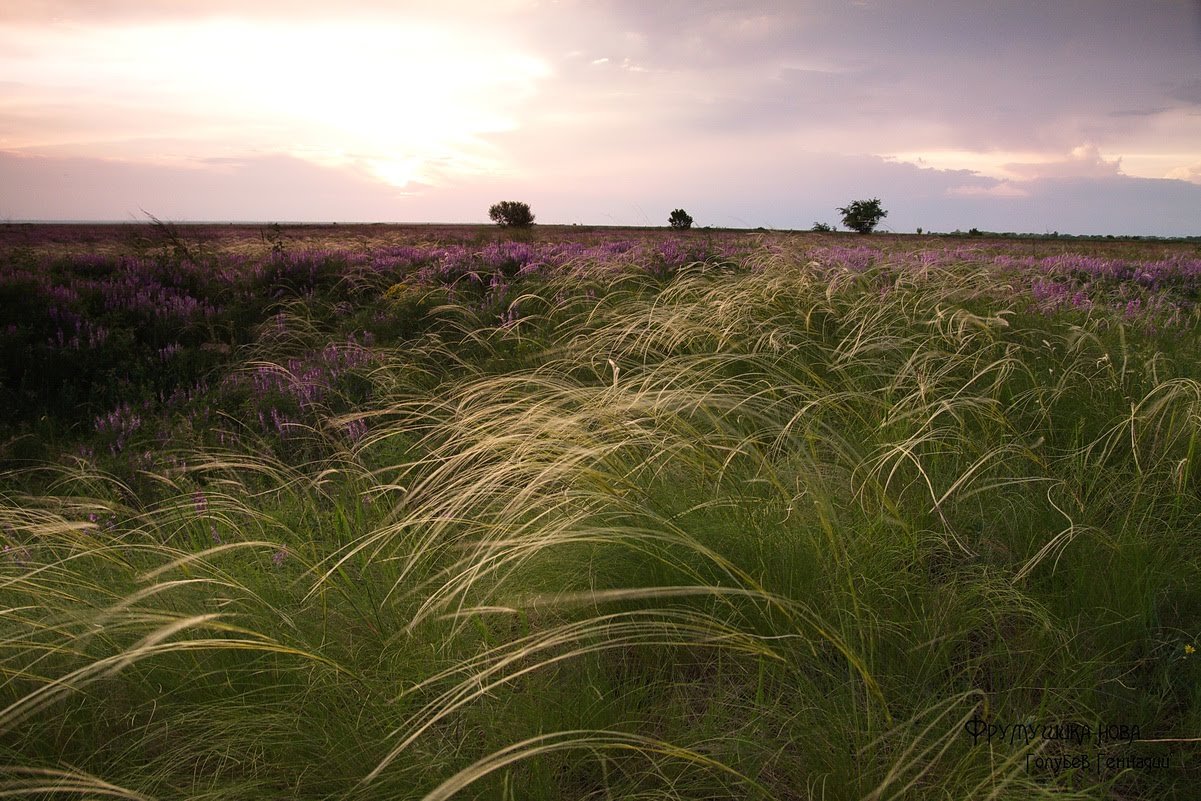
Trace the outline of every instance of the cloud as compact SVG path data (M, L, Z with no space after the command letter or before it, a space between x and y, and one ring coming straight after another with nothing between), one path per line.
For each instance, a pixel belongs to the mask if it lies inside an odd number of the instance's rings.
M1117 110L1109 112L1109 116L1114 117L1145 117L1158 115L1170 111L1172 107L1166 106L1160 106L1152 108L1127 109Z
M1106 160L1095 143L1087 143L1074 148L1065 158L1031 163L1009 163L1002 166L1003 171L1022 180L1041 178L1107 177L1121 174L1121 159Z
M649 171L643 162L614 162L607 165L557 163L543 171L515 177L488 176L399 192L350 169L318 166L290 157L264 156L223 163L220 171L166 165L152 166L96 159L21 156L0 151L0 185L23 188L0 199L0 219L141 219L140 209L171 220L487 222L487 208L497 200L517 198L529 203L542 223L664 225L671 208L685 207L700 225L807 229L815 221L838 222L836 208L858 198L879 197L890 214L882 228L893 231L979 229L993 231L1199 235L1195 210L1201 207L1201 185L1181 180L1140 179L1122 175L1081 178L1041 178L1023 182L1001 182L963 170L935 170L881 159L798 151L781 155L780 148L767 146L696 161L697 152ZM1007 195L1015 185L1028 194L1024 198Z
M1056 178L1040 179L1030 184L1031 198L1023 204L1020 218L1028 224L1021 228L1012 225L1003 230L1024 230L1033 231L1054 230L1073 233L1121 233L1187 236L1201 235L1201 224L1197 220L1196 209L1201 208L1201 186L1183 181L1139 178L1115 175L1095 178Z
M0 185L23 188L0 199L0 219L140 220L142 208L164 219L184 220L249 221L282 220L295 221L400 220L402 193L350 170L318 166L284 155L221 161L219 169L201 169L194 166L151 165L115 160L20 155L0 150Z
M1036 6L1017 0L1001 0L985 8L939 0L904 5L877 3L852 8L841 0L741 3L711 1L647 4L639 0L615 0L601 4L564 0L523 19L522 41L547 58L553 72L539 83L538 101L521 112L519 136L541 139L542 151L557 149L550 136L572 143L575 160L590 159L600 166L657 149L659 160L672 161L685 141L707 140L707 150L755 147L766 137L788 148L849 154L956 153L980 157L930 163L984 169L998 179L1028 179L1042 175L1105 175L1115 170L1068 155L1082 142L1091 142L1112 161L1126 153L1148 156L1197 152L1197 119L1171 113L1183 102L1170 96L1174 84L1163 76L1193 74L1196 46L1190 35L1193 21L1178 1L1152 0L1135 8L1108 6L1101 10L1090 0L1072 0ZM488 135L520 172L530 169L512 135ZM1169 168L1143 157L1122 163L1144 175L1162 176ZM608 58L606 69L589 65Z
M1132 200L1131 174L1183 179L1138 186L1150 198L1198 180L1193 166L1201 162L1196 4L1170 0L1101 4L1091 0L999 0L985 5L936 0L909 3L767 0L752 4L721 0L500 0L438 3L350 0L336 8L315 0L180 0L168 4L134 0L27 0L0 8L0 147L53 158L40 179L31 166L20 173L37 185L54 185L52 164L78 157L77 170L102 172L98 159L116 160L128 173L103 173L135 194L167 199L147 176L178 184L180 217L280 216L272 204L299 215L300 198L271 198L245 183L252 174L269 181L305 174L315 219L482 220L479 208L507 196L540 197L539 220L657 222L659 205L686 206L702 222L790 227L831 219L835 205L887 193L896 229L972 227L1070 230L1068 210L1039 205L1046 196L1097 207L1055 180L1084 179L1103 197ZM214 202L219 187L247 187L246 202L223 211ZM1161 222L1129 209L1130 231L1161 231ZM345 216L324 201L321 186L347 202ZM60 191L64 217L80 205ZM350 184L363 188L363 203L343 193ZM383 184L411 187L413 196L401 197ZM12 210L27 199L0 198Z
M504 15L538 10L538 0L440 0L438 4L391 0L348 0L338 5L334 14L328 0L257 0L253 4L240 0L175 0L159 3L149 3L144 0L23 0L0 6L0 23L93 23L118 24L211 18L270 19L323 19L360 17L406 19L455 16L481 18L497 14Z
M949 188L945 193L950 197L983 197L1006 198L1026 198L1030 196L1030 191L1019 183L1008 181L1000 181L990 186L974 185L962 185Z
M64 155L116 157L147 162L235 156L253 152L286 154L323 164L352 162L395 184L441 178L428 164L452 162L451 170L471 173L501 168L486 135L516 127L521 107L532 99L548 68L542 60L507 45L495 46L489 37L425 23L368 24L360 20L322 23L281 19L259 23L232 18L115 26L75 25L29 30L0 26L0 72L23 76L16 89L0 100L0 134L7 148Z
M1188 181L1197 184L1201 184L1201 161L1196 163L1171 170L1166 177L1173 179Z
M1175 87L1170 91L1169 96L1173 98L1190 104L1201 105L1201 80L1194 80L1189 82L1181 84Z

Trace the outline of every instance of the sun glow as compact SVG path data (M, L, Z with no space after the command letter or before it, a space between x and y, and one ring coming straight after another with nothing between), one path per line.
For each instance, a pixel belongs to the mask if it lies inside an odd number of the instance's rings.
M548 69L540 60L469 34L427 24L348 22L258 23L230 18L197 22L101 28L60 25L45 29L0 29L0 79L13 87L0 102L0 111L11 121L4 132L4 147L33 152L185 162L263 154L286 154L324 165L352 166L398 187L414 182L437 183L441 176L492 171L500 165L498 154L484 137L519 126L518 113Z

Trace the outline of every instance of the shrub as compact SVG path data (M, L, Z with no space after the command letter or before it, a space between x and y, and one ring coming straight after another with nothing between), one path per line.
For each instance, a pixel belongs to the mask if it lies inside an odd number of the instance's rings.
M531 226L534 222L535 217L531 212L529 205L523 202L515 201L503 201L493 205L489 210L489 218L502 227L525 228Z
M888 215L881 205L881 201L877 197L869 200L860 200L852 202L846 207L841 207L837 209L843 216L843 222L846 227L862 234L868 234L872 232L881 219Z
M810 230L813 232L832 232L836 229L832 225L821 222L815 222Z
M671 212L668 222L673 229L687 229L691 228L694 219L683 209L677 208Z

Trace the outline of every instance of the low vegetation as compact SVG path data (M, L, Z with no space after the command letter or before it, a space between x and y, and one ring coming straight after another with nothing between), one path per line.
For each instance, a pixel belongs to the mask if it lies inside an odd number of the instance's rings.
M7 247L0 270L0 295L20 316L2 331L4 401L14 410L4 434L0 483L0 793L18 797L410 799L477 798L1167 799L1191 796L1201 709L1198 443L1201 438L1201 256L1187 246L1031 253L1028 245L980 239L920 250L879 236L850 248L827 236L660 236L473 241L470 236L304 247L279 229L258 240L156 247Z

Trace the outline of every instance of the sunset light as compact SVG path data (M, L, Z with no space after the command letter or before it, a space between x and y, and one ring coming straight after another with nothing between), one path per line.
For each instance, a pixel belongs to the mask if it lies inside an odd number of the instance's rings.
M0 219L128 219L149 208L176 219L480 221L496 196L538 198L543 222L647 223L686 198L712 226L792 228L827 218L850 192L902 197L887 224L899 231L920 227L1185 233L1196 227L1187 206L1201 207L1201 6L1176 0L1131 4L1093 2L905 5L866 0L648 5L630 0L586 3L575 0L455 0L437 4L353 0L333 10L315 1L183 0L173 2L46 0L0 10L0 184L23 189L0 194Z
M223 19L120 26L59 25L0 29L0 75L21 77L19 90L0 99L6 125L3 147L29 153L124 159L192 167L271 153L285 154L317 164L362 170L395 187L504 169L484 135L517 129L516 108L533 96L548 67L537 59L486 41L481 35L421 25L322 22L250 21Z

